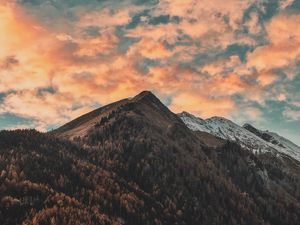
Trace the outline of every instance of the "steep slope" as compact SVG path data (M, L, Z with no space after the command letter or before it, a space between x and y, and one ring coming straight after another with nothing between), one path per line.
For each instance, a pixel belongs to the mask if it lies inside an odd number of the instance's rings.
M268 153L262 154L254 154L249 151L242 148L234 142L228 142L225 146L209 152L210 157L219 168L224 171L236 186L253 200L266 221L273 225L281 225L285 223L299 223L298 214L300 198L300 173L300 163L288 157L280 158ZM280 212L282 208L287 208L286 212Z
M291 156L294 158L299 160L300 158L300 147L295 144L289 140L273 132L266 131L262 131L256 128L249 124L244 124L243 127L244 128L251 132L262 139L276 146L280 151L281 152Z
M101 118L106 116L107 115L116 108L125 104L125 103L129 101L128 99L124 99L119 101L105 106L90 112L77 118L73 120L53 131L51 133L55 135L69 139L74 139L72 138L77 137L84 136L87 132L87 130L94 126Z
M184 112L179 114L179 116L182 120L191 130L196 131L201 131L209 133L225 140L229 140L237 143L244 148L249 150L255 153L263 153L270 152L276 155L279 154L285 154L290 156L299 161L300 161L300 148L291 142L278 135L274 133L268 132L264 132L260 131L253 127L247 124L243 127L240 126L227 119L220 117L214 117L204 120L186 112Z
M300 216L299 193L300 188L299 169L297 164L287 170L283 170L285 162L262 155L260 158L234 144L225 142L211 135L193 131L186 127L182 120L161 103L151 92L142 92L136 97L106 106L78 118L51 133L43 134L33 131L0 131L0 224L87 224L162 225L166 224L189 225L203 224L246 225L298 225Z
M284 149L285 143L291 143L286 140L278 138L272 133L268 132L263 134L263 132L251 129L251 132L224 118L215 117L205 120L196 117L188 113L184 112L178 115L188 127L195 132L203 131L216 136L228 141L225 145L217 148L208 152L209 157L214 161L215 165L221 169L232 181L241 190L245 193L250 196L266 217L265 220L270 222L270 224L276 224L281 225L284 220L293 220L295 212L296 215L298 210L292 211L296 208L289 207L288 214L284 213L274 214L274 210L279 212L280 208L295 205L299 206L300 196L300 162L296 160L294 156L291 152L287 155ZM262 153L260 154L252 154L254 153Z
M59 128L51 132L53 134L60 137L66 138L71 140L76 137L83 137L87 134L89 129L93 128L94 126L104 122L121 110L127 110L136 103L138 103L140 108L146 112L145 116L150 120L157 125L162 126L167 126L171 123L175 121L178 123L182 123L175 114L171 113L168 108L163 105L151 92L147 91L143 91L138 95L133 98L129 99L125 99L108 105L95 110L80 117L73 120ZM147 108L147 110L144 109Z
M150 92L143 92L121 105L116 107L104 116L100 115L99 120L85 134L74 139L79 146L84 146L84 150L93 164L102 165L105 170L111 171L121 177L128 183L142 190L154 199L160 206L160 211L168 217L167 221L163 222L161 218L156 218L158 224L234 224L233 220L240 224L263 224L262 216L255 212L255 205L252 200L243 195L233 184L226 179L208 158L202 149L204 145L195 133L188 129L180 119L166 107ZM55 134L65 137L65 131L61 133L57 132ZM141 224L137 222L128 224Z
M87 152L70 142L55 138L51 135L43 134L33 130L17 131L0 131L0 225L33 224L51 224L64 225L85 224L89 225L96 224L135 224L130 221L146 221L150 224L155 224L155 218L165 224L168 216L161 213L160 205L151 197L137 187L130 184L116 174L90 162Z

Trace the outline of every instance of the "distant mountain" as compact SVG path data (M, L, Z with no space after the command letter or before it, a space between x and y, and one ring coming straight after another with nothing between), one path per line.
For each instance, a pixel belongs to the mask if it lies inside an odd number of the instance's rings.
M165 106L151 92L145 91L134 97L111 104L84 115L49 133L43 134L34 130L0 131L0 224L6 225L17 224L79 224L150 225L154 224L203 225L221 224L228 225L298 225L300 217L300 168L299 162L289 157L279 158L268 152L257 154L241 147L237 143L222 139L216 134L190 130L178 115L173 113ZM256 134L245 130L251 135L258 138ZM229 129L237 129L231 124Z
M256 128L249 124L244 124L243 127L244 128L253 133L257 136L269 143L276 146L276 149L281 152L291 156L299 161L300 161L300 147L295 144L289 140L273 132L266 131L262 131Z
M270 152L274 154L285 154L292 157L300 162L300 147L288 140L278 135L278 134L266 131L261 131L249 124L246 124L242 127L227 119L220 117L214 117L204 120L186 112L184 112L179 114L179 116L182 120L191 130L196 131L201 131L209 133L217 137L235 142L242 146L242 147L251 151L255 153L261 153Z

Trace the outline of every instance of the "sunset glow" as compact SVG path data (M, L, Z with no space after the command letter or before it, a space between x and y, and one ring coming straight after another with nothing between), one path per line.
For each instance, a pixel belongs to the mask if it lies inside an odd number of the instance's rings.
M205 118L217 115L232 119L239 123L252 122L275 131L280 129L282 134L299 144L300 124L300 78L299 74L300 46L300 5L298 1L288 0L265 1L235 0L226 1L216 0L140 0L110 1L60 0L56 1L28 0L0 0L0 129L8 129L33 127L45 131L58 126L84 113L113 101L132 96L143 90L151 90L174 112L188 111L201 117Z

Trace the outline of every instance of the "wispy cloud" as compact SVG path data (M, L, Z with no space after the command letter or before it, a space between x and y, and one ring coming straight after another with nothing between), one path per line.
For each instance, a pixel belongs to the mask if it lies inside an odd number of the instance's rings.
M300 119L300 109L296 110L298 109L292 109L288 107L289 108L287 108L283 111L283 115L289 120L295 121L299 121Z

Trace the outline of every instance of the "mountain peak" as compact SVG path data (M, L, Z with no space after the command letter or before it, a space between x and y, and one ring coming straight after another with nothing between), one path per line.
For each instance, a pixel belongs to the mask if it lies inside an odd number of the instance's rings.
M234 123L232 121L224 117L220 116L214 116L209 118L206 120L217 121L225 122Z
M217 137L239 143L243 148L250 150L254 152L272 152L276 155L278 153L282 153L290 156L300 161L300 147L288 140L275 133L267 131L262 131L256 128L252 125L248 123L244 124L242 127L227 119L223 117L217 117L215 116L205 120L202 120L188 113L182 113L178 114L181 119L191 130L196 131L201 131L209 133Z
M86 135L88 131L96 125L103 118L107 118L110 116L118 114L120 116L123 112L124 116L128 111L132 111L131 116L138 112L139 116L146 118L150 121L154 121L159 126L168 126L175 123L182 123L182 121L163 104L152 92L148 91L143 91L134 97L122 100L102 107L75 119L57 129L51 132L61 137L72 139L75 137L82 137Z
M250 129L254 129L257 130L254 126L248 123L245 123L242 127L248 130Z
M143 91L137 95L131 100L135 101L139 101L144 100L156 101L159 99L150 91L144 90L146 91Z
M143 91L137 95L132 99L131 98L130 102L135 104L139 109L145 112L145 115L147 115L153 119L158 120L158 117L162 118L161 123L168 121L168 123L178 122L182 123L182 121L161 102L159 98L154 95L151 91ZM152 117L155 115L155 118ZM149 115L152 114L151 116Z
M197 117L192 114L186 111L181 111L183 112L177 114L180 116L184 116Z
M133 102L144 105L151 106L155 108L160 110L161 111L167 112L169 114L170 112L168 108L161 102L159 98L158 98L150 91L142 91L142 92L134 97L131 101L132 102Z

